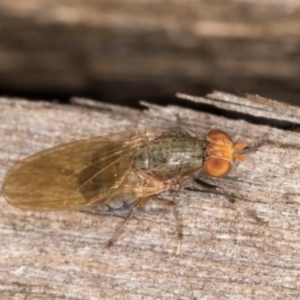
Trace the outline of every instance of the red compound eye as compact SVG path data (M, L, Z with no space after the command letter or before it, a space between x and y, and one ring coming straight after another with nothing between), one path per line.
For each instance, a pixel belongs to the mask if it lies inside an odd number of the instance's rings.
M226 140L232 143L232 140L230 136L226 133L220 130L214 130L210 131L207 135L207 136L209 139L218 140Z
M212 158L208 159L205 165L205 171L209 176L214 177L222 177L227 175L230 171L232 167L231 161L230 163L229 161L219 158Z

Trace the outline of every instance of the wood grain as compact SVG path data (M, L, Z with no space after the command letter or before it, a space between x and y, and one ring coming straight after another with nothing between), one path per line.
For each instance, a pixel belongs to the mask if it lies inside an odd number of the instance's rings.
M0 98L0 179L1 183L6 172L16 161L38 151L69 141L116 132L154 127L165 128L175 125L176 120L175 113L179 112L185 126L203 134L215 127L224 130L233 136L235 140L245 141L254 148L246 156L246 161L237 165L229 176L223 179L211 180L236 197L236 204L231 204L221 195L184 190L180 191L176 197L184 235L180 255L175 255L177 244L175 223L169 208L157 203L151 202L134 217L125 228L117 242L111 249L105 249L104 244L112 236L121 219L75 211L48 213L22 211L11 206L1 196L0 203L0 287L2 299L191 299L299 299L300 253L300 184L299 133L263 125L252 124L242 119L236 120L175 106L163 107L152 105L141 111L104 104L91 108L92 102L84 101L86 106L65 106L43 102L32 103L25 100ZM239 102L241 111L247 115L247 99L240 98ZM251 106L251 113L255 116L255 108Z

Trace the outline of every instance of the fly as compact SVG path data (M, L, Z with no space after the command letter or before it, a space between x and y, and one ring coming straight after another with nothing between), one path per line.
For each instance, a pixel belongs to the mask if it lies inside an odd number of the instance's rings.
M220 130L212 130L204 137L191 134L179 127L168 131L153 130L116 134L91 138L57 146L30 156L19 162L9 170L4 180L2 191L7 201L14 206L25 210L38 211L54 211L86 208L97 206L100 210L114 212L125 207L129 212L120 227L105 246L110 247L116 240L126 222L134 215L135 211L153 198L159 199L171 205L176 220L179 239L182 239L182 231L177 212L175 208L175 202L158 197L162 192L170 190L180 190L191 178L196 181L203 172L212 177L224 177L230 172L234 161L245 161L244 157L240 152L247 147L246 143L234 143L228 134Z

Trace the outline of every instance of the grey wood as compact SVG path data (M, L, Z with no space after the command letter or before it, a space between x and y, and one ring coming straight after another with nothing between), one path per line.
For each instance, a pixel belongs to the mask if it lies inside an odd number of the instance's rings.
M236 204L230 204L222 195L183 190L176 195L177 208L183 225L183 238L180 255L176 255L177 242L176 227L170 208L155 202L147 204L126 226L112 249L105 249L104 245L121 222L120 218L104 216L75 211L51 212L47 213L23 211L11 206L1 196L0 201L0 299L185 299L299 299L300 253L300 184L299 133L262 125L251 124L244 120L234 120L180 107L150 105L143 111L103 104L93 105L92 101L79 100L87 106L66 106L44 102L34 103L20 99L10 99L2 97L0 101L0 183L9 168L17 161L33 153L69 141L117 132L153 128L167 128L176 124L176 113L180 113L184 127L204 134L213 129L221 129L229 133L235 140L247 142L254 149L247 153L245 162L237 164L228 177L221 179L209 180L235 196ZM243 106L244 99L240 99L241 111L247 111L247 105ZM166 193L165 197L174 197Z

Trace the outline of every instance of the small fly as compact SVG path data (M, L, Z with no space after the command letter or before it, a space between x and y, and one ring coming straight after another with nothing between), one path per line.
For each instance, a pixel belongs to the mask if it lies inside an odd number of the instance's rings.
M116 240L126 222L131 219L137 209L144 205L151 199L155 198L171 204L176 221L179 239L182 239L182 230L176 210L174 201L159 198L160 193L170 190L178 190L186 185L192 179L198 182L199 177L203 172L212 177L223 177L229 173L235 160L244 161L244 156L240 153L247 147L246 143L234 143L228 134L220 130L214 130L201 137L184 130L180 127L169 130L153 130L121 133L91 138L57 146L30 156L19 162L7 173L2 188L3 194L7 201L14 206L25 210L38 211L54 211L86 208L95 206L105 213L116 213L120 210L127 210L127 215L113 237L107 242L106 247L110 247Z

